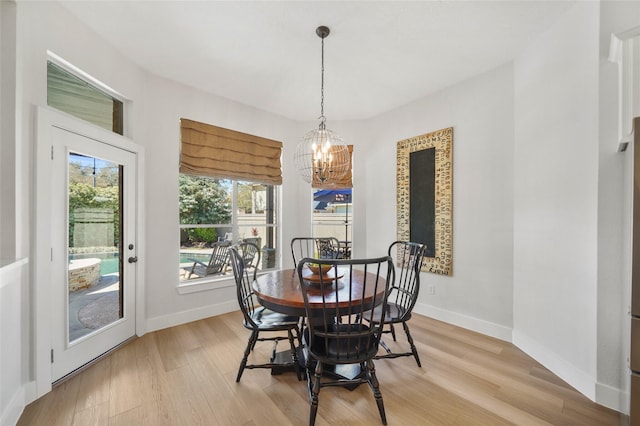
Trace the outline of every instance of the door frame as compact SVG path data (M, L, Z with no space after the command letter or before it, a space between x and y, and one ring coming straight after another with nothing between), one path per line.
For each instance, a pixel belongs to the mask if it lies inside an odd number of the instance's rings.
M51 158L51 131L54 127L93 139L96 133L100 133L100 142L131 152L136 156L137 174L135 180L136 191L135 218L137 255L139 260L135 269L135 336L141 336L146 332L145 291L144 271L145 267L145 230L143 225L144 211L144 148L130 139L116 134L62 112L46 107L38 107L36 113L36 123L34 169L34 188L31 245L33 288L33 310L32 315L34 335L33 344L34 361L35 399L49 392L52 387L52 366L51 359L52 339L50 331L52 314L51 305L53 286L49 285L51 275L52 237L49 229L51 206L50 178L52 165Z

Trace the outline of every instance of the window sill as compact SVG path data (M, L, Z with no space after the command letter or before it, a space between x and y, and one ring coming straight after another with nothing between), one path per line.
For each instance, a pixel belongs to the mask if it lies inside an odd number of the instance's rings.
M176 288L177 294L190 294L200 292L232 287L235 287L235 280L233 275L228 276L208 279L204 278L193 282L180 282ZM276 268L270 269L258 272L258 276L278 269Z
M235 283L233 276L227 276L223 278L211 279L204 279L193 282L183 282L179 283L176 289L178 293L182 295L225 288L234 287Z

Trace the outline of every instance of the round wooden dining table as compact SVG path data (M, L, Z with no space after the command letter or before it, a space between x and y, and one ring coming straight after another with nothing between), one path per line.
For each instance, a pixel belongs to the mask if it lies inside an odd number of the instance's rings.
M321 309L324 302L327 307L335 309L337 300L339 315L352 315L350 300L359 300L363 297L367 309L373 308L374 304L382 302L385 290L386 283L385 279L370 272L366 273L353 268L351 277L347 276L349 269L338 268L337 273L333 269L328 276L335 278L330 285L325 286L324 297L319 285L313 280L314 276L312 272L305 269L303 273L303 285L308 287L307 295L311 309ZM274 271L259 276L253 283L253 289L256 296L261 305L274 311L294 316L307 317L302 290L298 274L296 269L288 269ZM340 379L353 379L362 374L359 364L345 365L326 365L323 374ZM298 358L304 368L306 356L301 346ZM278 360L290 359L290 354L282 352L276 355ZM279 374L288 370L284 368L272 368L272 374ZM359 384L355 384L345 387L351 390L355 389ZM365 280L369 282L365 289L364 296L362 289ZM307 324L315 322L313 318L307 318ZM377 289L371 283L376 281L378 279ZM304 281L304 276L311 279Z
M354 269L352 277L347 276L349 270L338 268L338 270L329 272L329 276L334 277L330 285L325 286L324 297L319 285L311 280L314 276L311 271L305 270L302 277L308 277L310 281L304 280L303 285L307 286L307 292L310 308L322 308L324 299L327 307L336 308L336 299L340 313L348 316L350 307L350 300L359 300L364 297L365 303L370 303L372 308L374 303L378 303L382 301L385 288L384 278L378 278L379 282L377 290L373 285L367 285L363 296L362 289L365 279L374 283L376 275L370 272L366 274L362 271ZM265 307L274 311L296 316L306 316L303 293L296 268L274 271L259 276L253 284L254 292L259 302Z

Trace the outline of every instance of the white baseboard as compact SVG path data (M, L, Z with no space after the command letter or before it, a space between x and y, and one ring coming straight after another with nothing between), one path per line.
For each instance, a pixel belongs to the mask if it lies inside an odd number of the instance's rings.
M178 312L167 315L152 318L148 318L146 322L146 331L150 332L187 323L222 314L238 310L239 309L237 300L234 300L214 305L206 306L190 310Z
M612 409L627 415L629 414L630 408L629 404L630 396L628 392L600 383L596 383L596 403Z
M2 412L0 418L0 425L4 426L15 425L18 421L27 403L25 396L25 386L21 387L16 391L7 405Z
M513 336L513 344L518 347L545 367L591 400L599 404L625 414L629 414L629 396L626 391L598 382L595 377L577 368L571 363L560 357L551 351L546 347L542 346L536 341L521 333L514 331Z
M512 329L508 327L454 312L449 311L426 304L417 303L414 307L413 311L420 314L470 330L508 342L512 342Z
M569 362L557 355L546 347L541 345L536 341L514 330L513 335L513 344L522 350L556 375L590 399L595 402L596 400L596 381L592 376L577 368Z
M435 307L430 305L417 303L414 308L414 312L454 325L505 341L511 342L516 346L584 395L599 404L625 414L629 414L629 396L626 391L596 382L594 378L580 370L576 369L572 364L562 359L546 348L511 328Z
M37 393L37 383L34 379L34 381L28 382L25 386L24 384L25 394L25 405L27 405L39 398L38 394Z

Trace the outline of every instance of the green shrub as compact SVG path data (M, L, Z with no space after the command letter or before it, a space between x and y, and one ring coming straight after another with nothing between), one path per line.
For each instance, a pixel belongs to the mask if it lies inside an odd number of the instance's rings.
M217 241L217 233L216 229L212 228L196 228L192 230L192 238L193 242L205 242L209 243Z

